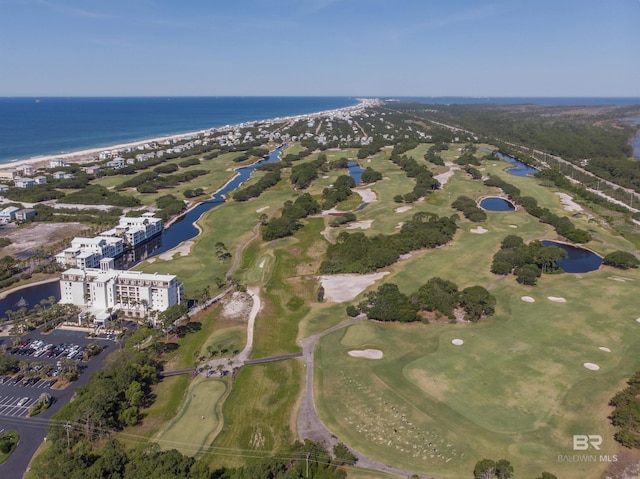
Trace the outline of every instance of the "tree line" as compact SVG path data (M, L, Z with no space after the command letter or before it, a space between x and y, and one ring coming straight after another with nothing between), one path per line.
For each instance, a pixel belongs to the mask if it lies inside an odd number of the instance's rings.
M437 277L432 277L409 296L401 292L395 283L386 283L382 285L375 291L367 293L366 299L356 306L351 305L347 307L347 314L354 317L363 312L370 319L385 321L393 321L408 322L419 321L428 322L425 312L433 313L436 320L443 317L455 322L455 309L464 311L464 319L475 323L484 317L488 317L494 314L496 301L494 297L484 288L480 286L473 286L460 290L454 282Z
M285 202L280 216L272 218L262 228L262 239L268 241L292 235L298 229L303 226L298 220L321 211L320 206L314 198L308 193L304 193L296 198L293 202L289 200Z
M344 231L339 234L335 243L328 246L324 260L320 266L320 274L357 273L367 273L394 263L399 259L400 255L423 248L433 248L445 244L451 240L457 229L456 217L440 217L434 214L420 212L413 215L412 219L404 223L398 234L367 236L363 232L349 233Z

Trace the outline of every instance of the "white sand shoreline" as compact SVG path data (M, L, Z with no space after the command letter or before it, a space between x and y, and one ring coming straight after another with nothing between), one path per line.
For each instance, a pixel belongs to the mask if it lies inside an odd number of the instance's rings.
M35 156L6 163L0 163L0 171L9 170L14 170L23 166L29 165L40 168L48 166L50 160L59 159L79 164L96 161L99 153L103 151L124 149L143 145L149 143L157 143L197 136L201 136L209 132L236 128L241 126L246 127L260 123L269 122L283 122L303 118L320 117L340 113L354 112L375 104L382 100L357 98L359 104L336 109L290 116L244 122L233 125L227 125L188 132L179 133L158 137L142 139L120 144L90 148L66 153L41 155Z

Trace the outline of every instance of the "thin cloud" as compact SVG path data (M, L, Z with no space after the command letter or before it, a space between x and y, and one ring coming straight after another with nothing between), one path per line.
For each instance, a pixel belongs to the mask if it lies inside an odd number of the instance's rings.
M66 14L85 18L100 19L111 19L118 18L118 16L112 14L100 12L92 11L67 5L56 3L46 0L37 0L37 3L53 10Z

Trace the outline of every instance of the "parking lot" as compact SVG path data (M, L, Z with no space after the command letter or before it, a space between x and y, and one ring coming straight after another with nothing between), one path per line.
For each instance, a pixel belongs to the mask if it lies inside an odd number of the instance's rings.
M9 355L32 366L30 370L21 372L12 376L0 376L0 416L19 417L27 415L29 407L35 403L41 394L46 392L51 395L54 401L63 391L52 389L58 380L57 376L60 371L62 363L66 360L75 360L79 362L81 376L88 369L94 370L106 353L102 352L99 356L88 362L82 362L85 347L97 340L90 338L85 338L82 332L63 330L59 329L45 335L36 330L22 338L20 343L14 347L7 347ZM103 347L109 347L114 342L99 338L98 344Z

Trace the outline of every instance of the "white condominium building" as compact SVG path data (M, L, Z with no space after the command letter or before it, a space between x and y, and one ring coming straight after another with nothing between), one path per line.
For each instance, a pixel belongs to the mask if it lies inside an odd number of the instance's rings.
M163 232L162 219L154 217L154 213L146 213L139 217L122 217L119 221L119 225L112 229L101 233L101 236L122 237L126 243L135 246Z
M183 298L183 284L179 283L175 275L161 274L150 274L137 271L112 270L113 259L102 259L100 263L100 269L91 268L87 269L71 268L63 272L60 281L61 298L59 303L68 303L83 307L99 318L105 316L105 311L123 310L126 316L142 318L146 316L148 311L161 312L172 306L181 302Z
M120 238L99 236L94 238L77 237L73 239L71 247L67 248L60 253L56 255L56 260L59 264L69 266L74 266L81 269L88 268L100 268L100 261L104 258L114 258L124 253L124 241Z

